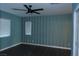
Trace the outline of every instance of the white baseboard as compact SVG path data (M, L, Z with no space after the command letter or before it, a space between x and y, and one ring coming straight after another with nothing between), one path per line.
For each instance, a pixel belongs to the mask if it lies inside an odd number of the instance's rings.
M66 47L54 46L45 45L41 44L29 43L23 42L19 42L21 43L14 44L8 47L1 49L0 50L0 51L4 51L5 50L16 46L22 44L26 44L39 46L49 47L54 48L65 49L71 50L71 48Z
M16 46L21 44L23 43L16 43L18 44L14 44L8 47L0 49L0 51L4 51L5 50Z
M66 47L54 46L45 45L41 44L29 43L21 42L22 44L26 44L39 46L49 47L54 48L65 49L71 50L71 48Z

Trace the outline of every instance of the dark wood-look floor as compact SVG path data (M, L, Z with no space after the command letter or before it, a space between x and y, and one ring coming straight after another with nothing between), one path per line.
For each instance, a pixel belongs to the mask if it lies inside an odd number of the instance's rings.
M15 47L11 48L1 52L0 53L1 56L70 56L71 55L71 51L70 50L60 49L55 48L51 48L39 46L30 45L22 44L20 45L19 45Z

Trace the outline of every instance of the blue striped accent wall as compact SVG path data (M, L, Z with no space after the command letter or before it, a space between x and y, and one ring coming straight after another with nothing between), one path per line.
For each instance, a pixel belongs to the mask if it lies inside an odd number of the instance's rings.
M3 18L11 20L11 36L10 37L6 37L0 38L0 49L2 49L10 46L21 42L21 17L19 17L15 15L2 11L0 11L0 18ZM5 28L5 30L6 30L6 29Z
M64 15L56 15L42 16L33 16L22 18L23 19L22 24L22 32L23 30L22 37L23 39L20 41L27 43L39 44L46 45L56 46L65 47L69 47L70 49L71 45L71 43L73 36L73 32L72 34L73 28L73 27L72 23L73 25L72 14L66 14ZM25 22L27 21L31 21L32 23L32 35L25 35Z

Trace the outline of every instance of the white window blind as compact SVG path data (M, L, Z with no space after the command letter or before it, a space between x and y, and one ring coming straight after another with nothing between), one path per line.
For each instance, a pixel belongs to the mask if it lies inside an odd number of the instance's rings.
M10 36L10 33L11 29L10 28L11 24L9 23L11 23L9 19L0 18L0 37L5 37Z
M27 21L26 23L25 21L25 35L31 35L31 28L32 24L31 21Z

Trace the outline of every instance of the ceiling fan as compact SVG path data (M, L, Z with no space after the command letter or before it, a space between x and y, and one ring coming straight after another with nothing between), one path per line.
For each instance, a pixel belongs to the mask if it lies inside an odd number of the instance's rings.
M26 11L26 14L31 13L41 14L38 12L36 11L41 11L45 9L42 8L38 9L34 9L30 8L33 6L31 5L27 5L29 6L25 5L23 6L27 9L21 9L11 8L14 10L25 11Z

